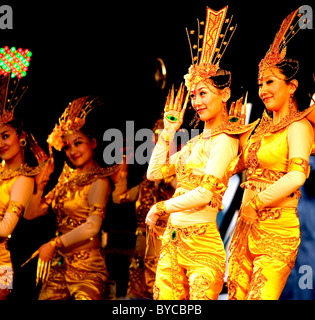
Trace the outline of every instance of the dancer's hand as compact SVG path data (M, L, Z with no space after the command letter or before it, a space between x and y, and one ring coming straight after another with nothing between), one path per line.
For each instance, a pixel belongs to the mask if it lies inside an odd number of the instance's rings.
M54 163L53 158L51 159L49 159L46 165L35 177L35 182L38 190L43 190L48 182L49 182L50 176L53 173L54 169Z
M244 204L244 203L242 204L240 209L240 213L245 220L250 223L252 223L256 221L257 219L257 213L252 206L251 207L249 200L248 202Z
M51 148L51 146L49 146L50 148L50 152L48 160L46 164L40 172L35 176L35 180L36 186L38 190L44 190L44 189L50 178L50 175L53 173L54 169L54 161L53 154ZM46 159L44 160L47 160L47 156Z
M187 106L189 96L187 92L185 100L183 105L184 95L184 87L182 83L181 85L174 101L174 86L168 95L164 110L164 127L166 131L177 131L180 127L183 121L184 114Z
M247 93L246 93L244 105L244 108L243 105L243 96L235 102L232 102L230 107L229 116L229 122L235 123L236 124L240 124L244 125L245 124L246 116L246 111L247 97Z
M157 211L156 204L152 206L147 215L146 218L145 222L149 228L149 229L153 230L160 215L159 216L159 211Z
M124 154L123 159L123 163L120 165L118 170L110 176L110 177L114 184L116 184L120 182L125 179L127 179L128 173L128 165L126 162L126 157Z
M51 260L55 251L55 247L50 243L52 242L50 242L43 244L39 249L39 255L37 267L36 284L36 285L40 283L44 283L48 278L50 270Z

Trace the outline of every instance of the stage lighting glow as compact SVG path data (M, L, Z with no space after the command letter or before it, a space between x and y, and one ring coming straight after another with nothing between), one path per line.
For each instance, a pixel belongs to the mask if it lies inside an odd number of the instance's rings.
M21 78L26 76L30 61L31 60L32 52L28 49L23 50L22 48L10 47L7 46L0 48L0 74L7 75L5 74L11 73L11 77Z

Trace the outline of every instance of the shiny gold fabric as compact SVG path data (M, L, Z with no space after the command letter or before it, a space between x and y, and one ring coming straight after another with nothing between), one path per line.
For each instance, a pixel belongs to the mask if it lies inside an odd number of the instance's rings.
M256 222L249 222L245 217L247 212L241 212L233 237L230 248L228 287L229 299L264 299L273 300L279 298L295 261L300 241L299 221L297 211L298 200L301 194L298 189L280 198L277 192L271 193L269 187L286 176L290 169L290 154L295 154L296 149L300 150L298 145L289 145L289 135L301 136L300 139L312 139L312 137L307 137L301 129L308 125L307 120L300 120L299 125L294 127L294 132L290 125L299 118L292 114L283 119L280 123L273 125L272 121L265 114L262 122L246 146L244 152L244 158L239 160L247 167L247 181L241 185L245 188L242 202L246 204L258 195L264 194L264 199L272 199L268 206L265 202L258 208ZM307 159L311 150L304 150L303 158ZM314 134L309 131L309 135Z
M0 273L4 273L5 271L5 275L6 283L1 284L4 289L0 288L0 300L5 300L7 295L9 294L9 289L12 289L13 279L13 269L11 261L11 256L9 251L7 248L7 238L0 237L0 269L1 267ZM11 187L18 177L18 176L12 177L14 178L3 180L0 179L0 221L2 220L7 210L10 201L10 197ZM0 281L3 279L0 277Z
M157 202L171 198L174 192L172 182L175 176L172 176L158 182L150 181L144 176L143 181L139 184L139 188L135 211L138 225L136 232L136 236L135 255L131 258L131 262L129 268L129 279L127 293L127 297L135 299L153 299L153 289L162 240L156 237L153 245L152 239L146 239L147 233L147 229L145 225L145 218L151 207ZM162 237L166 228L168 217L161 217L157 222L156 229L160 236Z
M106 295L106 283L108 276L103 255L101 253L100 249L89 249L71 253L63 254L56 250L52 263L48 280L43 286L39 296L39 300L67 300L72 298L76 300L103 300Z
M216 300L221 291L224 282L225 262L225 253L223 244L215 222L204 224L198 224L186 227L175 227L169 222L163 238L163 243L157 269L156 280L154 290L154 299L165 300Z
M77 251L73 247L69 253L56 252L51 266L49 278L41 290L39 300L63 300L72 298L76 300L88 299L93 300L100 300L105 298L106 283L108 276L104 258L101 254L100 249L100 241L98 236L81 242L80 245L88 245L92 248L81 251ZM76 170L70 169L66 164L54 190L52 207L56 214L57 222L57 230L60 234L64 234L73 230L82 224L85 223L88 217L95 208L95 205L90 206L88 200L88 195L93 181L97 179L98 175L97 173L100 169L96 168L95 175L92 171L81 175L76 175ZM103 215L103 209L100 214Z
M136 239L135 255L131 258L131 262L129 268L129 280L128 284L127 295L129 298L148 299L153 299L153 290L155 279L157 266L162 242L159 238L155 238L154 246L150 237L148 242L145 235L147 231L145 227L138 227L136 233L137 238ZM162 236L165 230L165 227L158 227L157 225L156 229L158 233Z
M4 180L0 179L0 219L2 220L7 210L10 200L11 187L18 177L19 176L15 176L15 177L8 179Z
M264 217L252 225L249 230L244 242L237 245L232 252L229 261L228 291L230 300L247 300L275 300L279 298L287 279L294 265L300 241L300 236L299 221L296 209L292 208L274 208L269 211L269 215ZM243 233L246 230L242 229Z
M76 180L76 171L70 168L65 164L63 171L54 190L55 191L52 203L52 208L56 214L58 231L65 233L74 229L85 222L90 213L91 208L90 208L88 200L88 194L91 187L91 183L96 179L93 176L93 181L88 181L78 184Z

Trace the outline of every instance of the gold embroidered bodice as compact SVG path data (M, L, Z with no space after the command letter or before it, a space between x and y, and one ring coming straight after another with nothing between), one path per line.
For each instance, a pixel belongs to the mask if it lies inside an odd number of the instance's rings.
M38 174L46 164L48 162L44 161L41 165L34 167L29 167L28 164L22 164L14 170L9 170L5 169L5 161L0 162L0 220L2 220L7 208L9 204L10 198L11 188L13 184L19 176L23 175L24 176L34 176Z
M171 214L170 218L173 224L179 226L184 226L201 223L215 222L217 212L222 209L222 198L227 186L227 181L223 181L224 174L230 163L237 155L238 151L238 134L248 133L252 131L257 123L256 122L246 126L228 123L223 123L216 128L206 129L198 136L192 139L178 152L169 157L168 153L173 136L165 130L161 133L160 137L151 157L148 172L148 178L152 180L163 179L169 176L176 174L177 178L177 184L175 193L173 198L165 201L167 212Z
M54 194L52 202L52 207L56 215L58 232L66 233L74 229L85 222L90 212L90 206L88 200L88 196L92 183L98 179L106 177L114 173L118 168L118 164L112 167L106 168L97 167L89 172L82 174L77 174L76 170L71 168L65 163L63 170L54 189Z
M265 111L263 115L262 120L252 137L245 146L244 155L245 166L248 170L248 177L257 174L267 182L275 181L288 172L289 160L289 148L287 138L289 125L302 119L310 112L310 108L302 112L298 111L294 111L285 117L278 123L274 125L272 118L269 117Z
M220 135L204 137L203 133L189 141L187 145L183 148L179 155L175 164L177 180L177 184L176 191L174 197L196 188L200 185L205 175L205 170L209 160L210 152L217 152L217 150L212 150L213 148L211 146L215 140L220 139Z
M0 179L0 221L2 220L5 214L9 204L10 200L10 195L12 186L18 177L19 176L14 176L14 177L7 179Z
M230 136L231 138L236 135L248 132L254 129L258 122L258 120L248 125L239 125L232 123L224 123L212 130L202 132L199 136L195 137L188 142L178 154L177 160L173 166L169 164L170 170L175 170L178 182L174 197L187 191L192 190L199 186L205 175L205 170L208 164L210 154L223 154L224 146L218 141L221 141L223 136ZM216 172L221 163L215 163L216 168L213 168L213 175L217 177ZM227 181L223 181L226 185L227 188ZM231 150L227 150L228 153Z
M275 181L275 179L271 176L273 171L275 176L283 174L287 172L289 160L288 158L288 154L287 131L288 127L286 127L274 133L270 132L261 135L257 135L252 137L249 144L245 148L244 157L245 155L245 164L248 169L248 175L251 176L256 173L258 174L267 168L270 172L270 176L262 175L261 178L263 178L267 181Z
M248 201L258 193L267 189L271 185L288 173L290 164L290 159L289 154L291 150L288 141L289 131L294 123L298 123L302 126L306 127L311 125L304 118L309 110L303 112L297 111L291 113L275 125L272 120L265 112L261 122L255 132L247 143L244 149L244 157L243 159L244 165L247 170L247 180L243 185L245 189L243 201ZM275 203L276 206L297 207L298 199L301 196L299 190L295 190L293 193ZM302 133L298 130L290 132L296 136L301 136L300 139L311 140L312 138L309 130L306 137L304 132ZM310 154L310 150L305 150L301 160L308 166L307 162ZM305 173L307 177L307 167Z
M33 176L39 172L39 167L32 168L25 164L20 165L19 167L14 170L9 170L5 169L5 163L3 160L0 165L0 222L3 218L9 207L14 203L10 201L11 190L14 183L21 175L28 176ZM23 206L18 215L20 217L23 211L24 207ZM0 238L0 242L7 239L8 238ZM15 203L18 204L20 208L20 205L16 201ZM15 212L10 211L13 213Z

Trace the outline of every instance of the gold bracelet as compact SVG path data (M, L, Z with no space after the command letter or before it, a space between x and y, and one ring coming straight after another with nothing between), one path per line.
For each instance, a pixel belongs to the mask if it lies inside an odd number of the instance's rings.
M54 238L50 241L51 245L55 248L63 248L64 246L64 245L61 240L60 237L61 236L56 236L58 237Z
M256 212L257 212L263 209L265 206L262 201L258 198L258 195L257 195L251 199L249 203Z
M300 157L294 157L296 158L291 158L289 161L288 172L291 171L299 171L303 173L308 177L310 172L309 163L308 161Z
M164 216L167 215L165 201L159 201L161 202L157 202L156 205L157 214L160 216Z
M222 197L226 189L226 187L222 180L214 176L209 174L205 174L201 182L200 186L214 193L219 193Z
M12 213L16 215L20 218L22 215L24 210L24 206L18 202L16 201L10 201L8 205L8 207L6 211Z
M105 207L99 204L92 204L89 209L89 216L93 214L94 215L98 215L102 217L104 220L105 216Z

